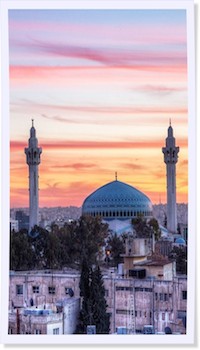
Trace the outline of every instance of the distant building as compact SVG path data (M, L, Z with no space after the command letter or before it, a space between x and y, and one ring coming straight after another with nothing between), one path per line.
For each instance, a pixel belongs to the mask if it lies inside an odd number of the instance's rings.
M25 214L22 210L18 210L17 212L16 210L15 218L18 222L18 228L19 230L23 229L27 229L28 231L29 227L29 216Z
M19 224L18 220L12 219L10 219L10 231L13 231L18 232L19 230Z

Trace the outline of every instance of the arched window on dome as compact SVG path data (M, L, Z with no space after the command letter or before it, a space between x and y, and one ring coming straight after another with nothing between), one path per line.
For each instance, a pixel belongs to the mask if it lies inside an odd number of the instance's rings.
M122 211L120 211L120 217L124 216L122 215Z
M133 216L133 212L131 210L130 216L132 217Z
M108 217L108 212L106 210L106 217Z
M124 216L126 216L126 211L124 211Z
M113 217L115 217L115 212L113 210Z
M134 211L134 218L137 214L136 211Z
M112 217L112 212L110 210L110 215L108 216Z
M128 218L130 215L129 210L127 213Z
M116 216L118 217L119 216L119 212L117 210Z

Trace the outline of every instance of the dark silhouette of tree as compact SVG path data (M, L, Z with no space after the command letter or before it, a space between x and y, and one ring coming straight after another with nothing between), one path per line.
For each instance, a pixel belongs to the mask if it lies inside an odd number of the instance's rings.
M148 222L148 227L149 225L151 229L153 234L154 234L155 240L158 241L160 239L161 235L161 231L159 227L158 221L154 218L150 219Z
M109 237L107 242L109 249L110 254L109 257L113 266L117 266L119 263L123 262L123 258L121 256L125 251L125 246L122 237L120 237L115 233L111 233L111 234Z
M169 259L175 260L176 262L176 272L179 274L187 274L187 249L186 247L182 247L174 246L172 250L169 254Z
M92 321L91 318L91 314L90 293L90 286L91 266L90 268L86 259L83 259L82 264L80 282L79 284L81 301L81 308L79 316L79 322L77 328L76 333L85 334L87 333L87 325L90 325Z
M110 326L110 316L108 312L107 314L107 305L105 297L105 290L104 286L103 279L99 266L97 266L93 272L92 270L91 277L91 293L90 297L91 301L92 321L92 324L96 326L96 333L99 334L109 334Z
M95 218L88 216L82 216L80 219L71 223L66 223L61 229L55 224L51 224L50 232L38 226L35 226L30 235L26 230L20 231L19 233L11 232L10 247L10 266L14 269L40 269L47 268L51 269L68 267L81 268L83 259L86 257L90 266L100 260L103 255L103 248L105 245L105 241L108 235L108 225L102 223L100 218Z
M148 221L144 217L140 217L139 215L139 217L132 219L132 223L135 234L137 238L152 238L152 237L154 233L155 240L157 240L160 238L161 234L161 233L158 222L157 221L155 218L153 218Z
M107 306L105 296L105 292L102 275L99 266L93 270L88 264L88 260L84 259L82 265L80 283L81 309L79 317L79 323L77 327L76 333L85 334L87 333L87 325L96 325L96 334L108 334L110 325L110 315L106 312Z
M17 232L12 231L10 234L10 269L13 270L22 270L31 269L33 265L33 261L34 257L33 251L29 241L29 238L27 234L27 230L19 230L21 231Z
M105 240L108 235L108 225L102 223L100 218L94 218L90 216L82 216L77 223L76 226L75 240L77 257L77 262L81 265L84 258L87 258L89 265L95 264L97 260L100 260L103 255L103 249L102 249L105 245Z

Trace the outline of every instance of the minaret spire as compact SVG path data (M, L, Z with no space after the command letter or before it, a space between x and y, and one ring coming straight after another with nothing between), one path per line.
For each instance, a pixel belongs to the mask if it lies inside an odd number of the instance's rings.
M115 172L115 179L117 182L117 172Z
M28 147L24 149L26 156L26 161L29 167L29 234L36 224L37 226L38 224L38 166L40 163L40 156L42 152L42 148L38 148L38 141L36 137L36 131L34 125L34 119L32 119L32 126L30 130L30 137L28 143Z
M176 199L176 164L178 160L179 147L176 147L176 141L173 135L173 129L171 125L171 118L170 120L170 124L168 128L168 135L166 139L166 146L162 148L162 151L164 155L164 161L166 165L167 187L167 228L170 232L175 233L177 232L177 222Z

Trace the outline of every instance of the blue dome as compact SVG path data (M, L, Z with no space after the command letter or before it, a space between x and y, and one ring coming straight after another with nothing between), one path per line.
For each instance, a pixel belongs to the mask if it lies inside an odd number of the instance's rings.
M82 213L94 216L100 216L106 219L112 219L116 218L121 219L125 219L135 217L139 215L143 215L145 217L152 217L152 205L150 199L144 194L135 188L127 184L117 180L116 180L101 187L87 197L83 203L82 209Z
M186 244L184 239L181 237L177 238L175 241L175 243L180 244L184 244L185 245Z

